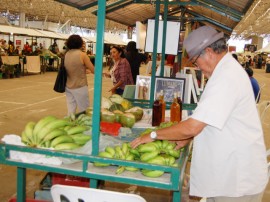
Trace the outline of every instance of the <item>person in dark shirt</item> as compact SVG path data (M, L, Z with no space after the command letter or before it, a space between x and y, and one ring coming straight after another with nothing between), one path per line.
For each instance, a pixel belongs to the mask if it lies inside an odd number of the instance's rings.
M257 80L253 77L253 70L250 68L245 68L246 71L250 79L252 86L254 94L255 99L257 102L258 103L260 99L260 97L259 90L260 92L260 87ZM257 96L259 96L258 98L257 100Z
M136 42L132 41L131 41L127 44L126 51L126 58L128 61L131 67L131 70L134 83L136 84L136 79L138 74L139 76L139 69L142 62L146 63L148 62L148 58L147 55L140 53L139 53L137 48L136 47Z

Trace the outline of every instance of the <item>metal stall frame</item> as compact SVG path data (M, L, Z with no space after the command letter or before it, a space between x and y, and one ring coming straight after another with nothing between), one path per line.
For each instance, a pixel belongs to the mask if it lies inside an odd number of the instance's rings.
M97 156L99 151L99 146L100 130L99 132L100 120L101 94L102 80L103 44L104 40L106 1L98 0L98 7L97 30L97 46L95 78L94 82L93 117L92 141L92 154L90 155L66 152L54 151L43 149L18 146L5 144L0 143L0 163L17 167L17 202L26 202L26 169L33 169L65 174L89 178L90 182L89 186L96 189L98 180L103 180L136 185L169 190L173 192L173 202L177 202L181 201L182 182L187 161L191 145L186 146L182 152L178 161L178 166L176 167L163 166L137 162L102 158ZM12 152L21 152L41 154L53 157L59 157L72 159L76 160L76 163L57 166L32 163L27 163L10 158ZM145 169L156 170L161 170L166 172L163 177L155 178L149 178L144 176L140 173L127 172L120 175L115 175L116 168L113 166L102 168L93 166L92 162L95 161L114 165L129 166ZM153 57L153 67L155 66L157 47L157 37L158 25L159 23L155 23L154 50ZM152 90L150 102L135 100L133 101L139 105L142 103L149 108L153 102L153 92ZM160 4L160 0L156 0L156 11L157 11L155 19L158 22ZM192 110L195 105L184 105L184 108ZM152 81L151 85L154 86L154 81L155 75L152 75ZM164 41L162 50L164 56L165 43ZM165 3L166 5L168 0L164 0Z

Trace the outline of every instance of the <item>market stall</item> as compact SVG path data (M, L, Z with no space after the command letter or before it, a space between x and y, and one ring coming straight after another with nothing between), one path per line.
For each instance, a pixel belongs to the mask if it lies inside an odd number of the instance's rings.
M92 126L93 126L92 131L91 152L85 153L64 152L38 148L33 148L22 146L18 146L7 144L0 144L0 163L15 166L17 167L17 201L21 202L25 201L26 169L35 169L52 172L60 173L89 178L90 182L89 186L95 188L97 187L97 181L102 180L111 181L163 189L172 191L173 195L173 202L179 202L181 199L181 194L182 184L185 166L188 158L189 149L188 145L179 153L179 157L175 166L159 165L142 162L132 161L128 161L125 159L117 159L98 156L101 150L100 145L100 141L103 137L100 131L100 120L102 74L104 31L104 25L106 3L98 0L97 46L97 53L95 59L95 64L96 68L94 86L94 100ZM33 154L39 154L52 157L58 157L75 160L74 163L56 165L39 163L24 162L25 161L12 158L13 152L21 152ZM122 167L121 166L154 171L156 170L165 174L160 177L154 178L148 177L139 172L127 172L117 175L115 174L118 167ZM133 100L133 106L139 105L146 109L150 109L152 107L153 99L153 90L150 101L140 100ZM102 167L98 167L93 165L94 162L113 165L114 166ZM157 2L156 15L156 20L158 20L159 14L159 5ZM129 141L135 138L139 134L133 133L130 137ZM193 110L194 106L190 107L184 105L184 109ZM157 39L155 39L154 46L154 50L157 46Z

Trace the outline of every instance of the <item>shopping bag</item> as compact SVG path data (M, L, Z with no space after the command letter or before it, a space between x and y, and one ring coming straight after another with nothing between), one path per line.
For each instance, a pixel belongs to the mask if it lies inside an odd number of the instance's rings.
M54 91L55 91L59 93L63 93L65 92L65 88L67 79L67 73L64 65L64 61L62 59L61 63L56 79L54 87Z

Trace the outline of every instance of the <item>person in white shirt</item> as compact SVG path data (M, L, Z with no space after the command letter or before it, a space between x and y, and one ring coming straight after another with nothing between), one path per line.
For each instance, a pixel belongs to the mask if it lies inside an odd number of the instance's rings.
M246 72L227 50L226 42L223 34L208 26L203 26L193 31L184 41L184 45L192 63L200 69L208 79L207 85L193 114L188 119L168 128L161 129L133 140L130 145L134 148L141 144L154 141L155 139L176 141L178 149L193 140L193 146L190 176L190 195L207 198L207 202L260 202L262 198L263 192L268 182L266 152L262 128L258 114L251 84Z

